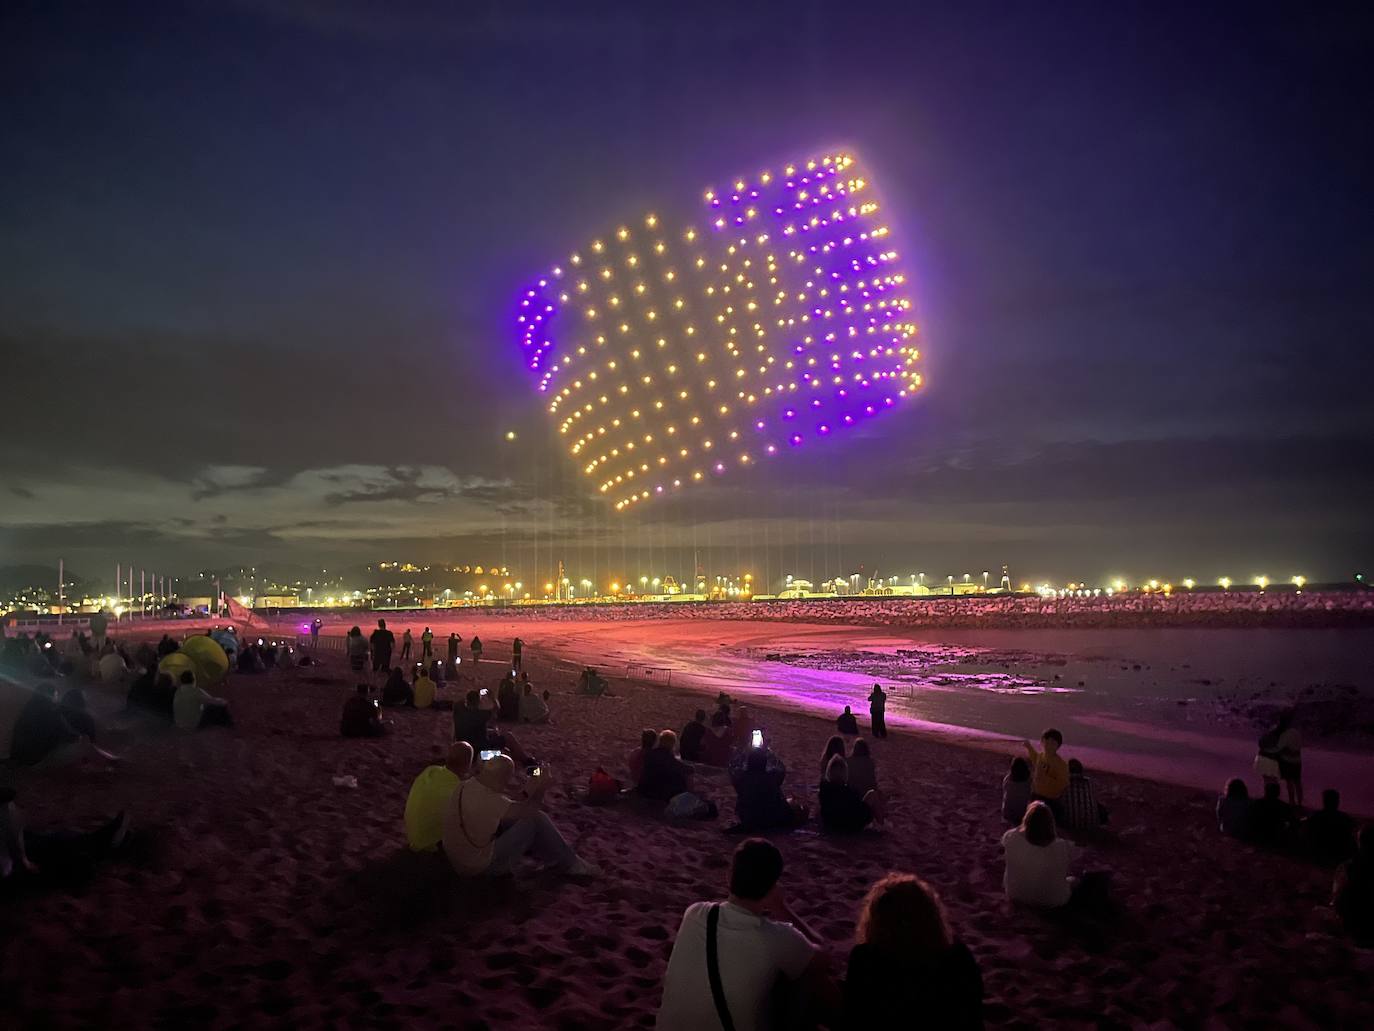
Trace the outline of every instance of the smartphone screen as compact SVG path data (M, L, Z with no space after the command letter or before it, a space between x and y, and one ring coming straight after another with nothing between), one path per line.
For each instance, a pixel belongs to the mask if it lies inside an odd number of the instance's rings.
M752 748L763 748L763 735L761 730L755 729L752 733Z
M542 767L537 767L533 770L531 775L537 777L542 774Z
M488 694L488 689L484 688L480 690L480 695L483 696L487 696Z
M500 750L483 750L479 752L479 756L482 761L489 761L501 754Z

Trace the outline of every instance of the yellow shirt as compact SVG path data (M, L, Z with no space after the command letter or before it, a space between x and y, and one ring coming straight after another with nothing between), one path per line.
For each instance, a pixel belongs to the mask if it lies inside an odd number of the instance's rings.
M433 851L442 840L444 812L450 797L459 783L458 776L444 766L432 765L424 769L414 781L406 802L404 817L407 838L410 848L415 851Z
M1041 753L1032 748L1028 748L1032 769L1032 794L1047 799L1056 799L1068 788L1069 774L1067 762L1056 754Z
M414 707L419 708L426 708L432 705L435 698L436 686L433 680L426 676L420 676L413 685L414 699Z

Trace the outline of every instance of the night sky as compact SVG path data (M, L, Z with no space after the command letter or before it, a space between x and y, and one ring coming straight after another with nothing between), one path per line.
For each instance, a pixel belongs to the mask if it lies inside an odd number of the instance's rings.
M1374 19L1367 6L953 5L937 12L856 4L395 4L274 2L134 4L6 3L0 16L0 420L0 565L57 562L98 577L119 560L181 573L205 564L358 565L383 559L505 561L546 577L551 556L616 575L670 570L692 544L714 565L835 574L858 566L939 576L1011 565L1016 578L1347 576L1374 559L1374 425L1369 398L1374 338ZM607 512L558 445L522 361L511 314L522 286L576 248L649 210L689 215L707 187L843 145L872 169L910 272L927 386L916 401L850 435L625 518Z

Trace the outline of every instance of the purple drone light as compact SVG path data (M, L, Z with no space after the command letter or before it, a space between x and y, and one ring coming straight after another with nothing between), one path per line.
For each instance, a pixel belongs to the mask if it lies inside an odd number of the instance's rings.
M652 214L634 229L625 225L554 267L520 298L515 319L525 358L572 455L619 510L752 461L740 439L751 423L766 456L803 443L804 432L777 433L779 422L795 419L800 404L824 410L825 420L807 430L822 438L879 412L875 383L887 408L916 391L922 382L906 279L869 183L852 155L839 152L707 192L708 228L671 230Z

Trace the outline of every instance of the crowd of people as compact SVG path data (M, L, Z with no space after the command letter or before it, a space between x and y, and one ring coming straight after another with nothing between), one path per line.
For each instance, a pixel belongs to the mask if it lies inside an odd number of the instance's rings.
M936 891L914 874L892 874L874 884L859 909L857 934L842 977L831 965L823 941L787 903L782 886L784 863L777 845L756 835L788 832L812 824L829 836L880 834L891 818L874 747L886 737L886 692L876 683L868 694L869 737L850 706L845 706L819 756L796 760L806 772L789 784L788 767L749 707L722 694L677 730L646 728L624 759L623 781L598 769L591 786L612 784L611 800L634 799L675 819L712 819L719 813L702 768L723 770L735 797L728 832L745 836L734 852L726 900L692 904L683 917L668 961L659 1027L770 1027L776 1014L801 1014L832 1027L902 1026L916 1013L936 1027L981 1027L982 981L975 957L957 940ZM571 878L594 878L601 870L574 851L551 816L545 800L556 779L551 765L536 758L510 727L549 722L551 695L536 689L524 667L524 642L517 637L496 687L481 686L474 674L484 648L475 634L467 645L473 668L463 670L463 639L405 630L399 643L383 618L367 637L354 626L345 639L348 667L362 676L342 707L340 735L373 739L387 734L388 708L452 709L452 743L443 762L420 770L406 797L403 819L407 844L413 851L439 854L457 876L511 877L526 857ZM1012 758L1002 785L1004 895L1012 902L1042 910L1073 908L1098 917L1113 909L1109 874L1081 868L1085 843L1104 831L1110 815L1080 759L1063 756L1064 735L1051 727ZM1230 780L1215 808L1221 832L1256 845L1298 850L1335 871L1333 908L1357 942L1374 945L1374 831L1342 812L1337 791L1323 791L1321 810L1302 815L1301 741L1291 712L1261 738L1254 768L1264 782L1261 796L1252 800L1244 779ZM166 659L185 647L168 638L133 650L77 633L60 647L46 637L6 640L0 662L42 672L40 683L67 677L129 678L128 707L158 715L184 731L232 723L227 702L208 693L193 670L168 673ZM129 828L124 814L88 832L26 830L12 790L0 797L0 873L89 865L120 846ZM95 741L98 731L75 686L60 697L41 689L42 715L23 713L18 760L38 730L58 744ZM278 642L234 642L230 668L251 673L294 661ZM577 690L596 697L609 693L605 679L589 666L578 679Z

